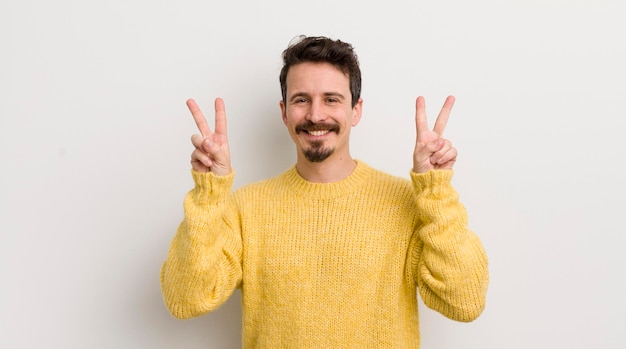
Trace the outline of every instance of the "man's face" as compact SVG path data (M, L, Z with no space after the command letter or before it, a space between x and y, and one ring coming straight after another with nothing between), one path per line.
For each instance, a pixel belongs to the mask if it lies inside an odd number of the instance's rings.
M350 92L349 79L344 73L330 64L306 62L295 65L290 68L286 80L286 102L281 101L282 118L298 150L298 157L303 156L310 162L321 162L332 156L349 157L349 136L351 127L357 125L361 117L362 100L358 101L354 107L351 106L352 97Z

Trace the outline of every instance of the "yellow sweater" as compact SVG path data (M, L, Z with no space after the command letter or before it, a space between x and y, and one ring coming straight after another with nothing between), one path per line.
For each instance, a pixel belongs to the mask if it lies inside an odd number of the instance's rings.
M453 171L434 171L424 174L411 173L411 181L382 173L358 161L356 169L347 179L334 183L310 183L300 177L294 167L277 177L241 188L230 194L234 175L219 177L209 173L192 172L196 187L187 194L184 204L185 216L174 238L161 272L162 292L167 309L177 318L195 317L216 309L239 287L243 293L243 348L419 348L419 335L416 288L427 306L456 321L473 321L484 309L488 280L487 258L480 241L467 227L466 212L450 182Z

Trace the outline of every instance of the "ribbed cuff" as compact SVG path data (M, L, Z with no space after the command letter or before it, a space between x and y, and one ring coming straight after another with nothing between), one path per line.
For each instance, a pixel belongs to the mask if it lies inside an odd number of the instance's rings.
M451 182L453 175L453 170L432 170L425 173L418 173L411 171L410 173L411 179L417 191L420 195L424 195L440 197L440 196L451 188Z
M195 184L194 193L195 200L199 202L211 204L215 203L222 202L227 198L231 191L234 180L234 171L225 176L220 176L216 175L212 172L199 172L192 169L191 172Z

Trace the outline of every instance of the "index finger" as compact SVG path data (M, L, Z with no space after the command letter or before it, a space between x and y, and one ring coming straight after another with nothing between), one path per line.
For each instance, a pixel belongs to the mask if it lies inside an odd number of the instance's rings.
M215 98L215 133L221 135L226 135L227 131L226 130L226 117L224 101L220 98Z
M205 117L204 116L197 104L193 99L188 99L186 103L187 106L190 111L191 112L199 131L200 131L203 138L205 138L211 135L211 132Z
M448 96L445 101L443 106L438 116L434 126L433 131L440 136L442 136L451 112L453 106L455 101L455 96Z

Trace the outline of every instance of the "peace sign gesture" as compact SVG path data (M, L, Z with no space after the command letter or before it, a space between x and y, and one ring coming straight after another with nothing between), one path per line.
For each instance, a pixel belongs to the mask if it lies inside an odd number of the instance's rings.
M419 96L416 101L416 129L417 133L416 144L413 157L413 171L417 173L424 173L434 169L452 169L457 157L457 150L454 148L449 140L442 138L443 132L447 123L455 99L452 95L447 97L441 110L436 120L435 125L432 131L428 128L424 97Z
M192 136L191 141L195 148L191 156L191 163L194 170L201 172L208 172L210 171L219 176L224 176L230 174L232 170L230 162L230 156L226 128L226 117L224 101L218 97L215 101L215 132L211 132L205 117L196 103L193 99L189 99L186 103L193 117L201 135L195 134Z

